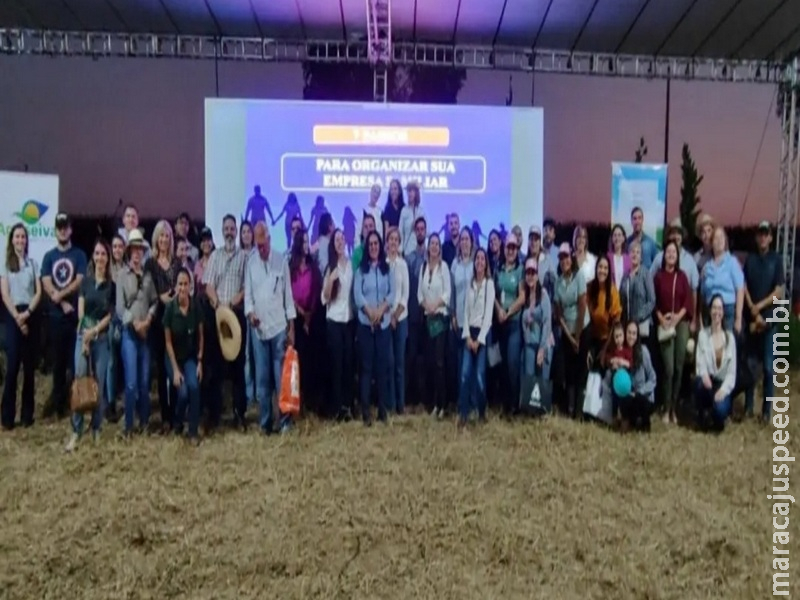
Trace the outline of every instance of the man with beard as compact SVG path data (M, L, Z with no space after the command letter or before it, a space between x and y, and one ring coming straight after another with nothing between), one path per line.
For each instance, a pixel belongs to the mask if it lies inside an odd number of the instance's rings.
M635 241L639 241L641 248L642 260L642 264L648 271L653 263L658 250L655 240L654 240L643 231L644 219L643 210L639 207L635 207L631 212L631 223L633 232L626 242L628 247Z
M229 307L236 315L242 331L246 331L244 311L244 275L248 254L237 245L237 227L236 218L229 213L223 219L223 231L224 246L216 249L212 254L203 275L203 281L210 306L214 311L221 306ZM238 427L246 430L246 397L244 363L245 345L241 345L236 359L229 363L222 356L217 335L210 335L208 352L213 353L209 358L213 367L208 375L214 378L209 388L209 427L214 430L219 424L222 405L222 381L227 369L232 381L234 418Z
M53 391L52 402L45 407L44 416L50 416L56 412L60 418L68 414L68 395L69 387L67 373L73 371L78 319L78 300L79 290L87 268L87 259L85 253L71 243L71 221L65 213L59 213L55 219L57 246L46 253L41 264L41 274L43 291L49 298L49 339L53 353Z
M411 391L406 398L415 399L423 397L421 375L424 371L418 361L424 350L425 331L423 313L417 298L420 275L426 258L427 224L424 217L418 217L414 224L414 233L416 241L415 249L405 255L409 276L408 317L408 329L406 381L407 389Z
M448 268L452 268L452 265L458 253L458 248L460 232L460 219L458 213L450 213L447 218L449 238L442 244L442 258L447 263Z

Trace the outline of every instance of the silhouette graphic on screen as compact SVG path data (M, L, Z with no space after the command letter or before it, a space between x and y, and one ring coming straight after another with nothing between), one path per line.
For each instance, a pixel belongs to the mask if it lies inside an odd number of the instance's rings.
M478 221L474 220L472 223L471 228L474 241L476 248L481 248L481 239L486 239L486 236L484 236L482 230Z
M355 243L357 218L349 206L344 209L342 221L342 228L348 254L352 255L354 249Z
M445 216L444 224L443 225L437 233L438 233L440 237L444 238L445 237L449 238L448 230L448 223L450 218L450 214L448 212Z
M291 224L293 219L299 218L305 229L305 222L302 216L302 212L296 194L292 192L288 194L286 202L281 212L273 221L273 227L284 216L284 226L287 243L287 247L291 248L292 237L291 232Z
M498 233L503 244L505 244L505 241L508 233L505 227L504 223L501 222L499 225Z
M313 245L317 240L319 236L319 222L323 215L329 212L326 207L324 197L320 195L316 199L315 204L311 212L309 225L310 243Z
M259 222L263 222L267 223L266 219L268 214L271 222L274 224L273 216L267 199L262 195L260 185L255 185L254 190L254 195L248 200L246 209L242 219L250 222L254 226Z

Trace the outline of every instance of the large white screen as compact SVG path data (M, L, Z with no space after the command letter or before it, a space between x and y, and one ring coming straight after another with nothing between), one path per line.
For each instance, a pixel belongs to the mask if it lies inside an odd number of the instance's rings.
M429 232L441 230L449 213L458 212L462 224L480 233L482 246L491 229L510 229L512 225L541 225L543 201L543 113L538 108L339 103L206 99L206 223L218 234L223 216L228 213L254 222L264 218L273 228L273 245L285 249L292 215L299 214L315 239L319 216L327 210L349 238L357 237L372 183L379 182L383 190L381 205L385 203L391 179L419 181Z

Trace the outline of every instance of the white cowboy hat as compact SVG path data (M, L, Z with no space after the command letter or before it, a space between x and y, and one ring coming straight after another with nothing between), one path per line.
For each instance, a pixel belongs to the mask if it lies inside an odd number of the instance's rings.
M242 331L238 320L234 312L228 307L221 306L216 309L215 315L216 321L217 333L222 354L226 361L234 361L237 357L240 351L242 342Z

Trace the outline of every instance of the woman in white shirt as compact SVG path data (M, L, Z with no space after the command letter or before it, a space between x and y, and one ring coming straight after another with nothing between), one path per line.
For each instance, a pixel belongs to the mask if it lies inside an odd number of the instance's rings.
M421 198L418 182L409 182L406 187L407 203L401 210L400 219L400 230L402 249L402 253L404 256L412 252L416 249L417 243L414 228L416 222L419 217L424 217L425 214L421 206Z
M448 376L453 378L453 381L457 381L462 362L462 357L465 345L461 337L464 320L464 312L467 292L474 275L473 260L472 256L474 247L472 233L470 227L464 227L460 232L457 253L451 268L451 287L452 291L450 311L451 317L451 324L456 340L460 340L456 347L456 359L453 366L449 367L450 361L448 361ZM450 373L451 367L454 372Z
M724 305L721 295L714 295L710 305L710 327L702 329L698 335L696 350L696 377L695 397L697 404L699 426L703 429L721 432L724 428L726 419L730 416L732 409L732 399L731 394L735 386L737 365L736 346L735 336L723 327L724 313Z
M384 231L382 214L382 210L378 203L380 199L382 189L380 185L376 183L371 188L369 201L367 205L364 209L364 214L368 214L373 217L375 224L375 229L379 234L381 238L385 243Z
M345 253L345 239L342 229L336 229L331 236L328 249L329 263L325 272L321 295L322 304L326 307L326 321L327 343L329 351L331 375L331 389L328 413L339 421L349 421L351 417L350 406L354 397L352 388L353 380L354 357L352 324L353 316L351 297L353 282L353 271L349 260Z
M595 277L597 257L588 250L588 233L585 227L579 225L574 228L573 237L574 259L577 263L577 265L584 277L585 283L588 285Z
M441 243L438 234L434 233L429 237L427 259L420 273L418 289L418 300L425 319L428 340L425 346L425 384L422 388L433 396L427 406L432 406L432 416L440 419L444 416L446 401L446 388L445 355L449 321L448 317L451 293L451 276L446 263L442 260Z
M386 247L387 253L387 261L394 279L395 289L394 303L391 309L391 321L390 330L392 342L389 364L389 400L387 410L393 410L399 415L404 413L405 407L405 351L408 334L408 302L410 285L408 267L403 257L399 255L400 241L399 230L395 227L390 227L387 231Z
M486 392L486 339L492 324L495 294L494 284L489 269L488 254L480 247L475 254L473 262L473 275L468 287L465 299L461 333L464 344L461 366L458 406L459 426L465 428L471 409L471 396L475 393L479 422L485 422L487 401Z
M35 364L38 348L38 322L36 309L41 299L42 288L37 263L28 255L29 241L27 230L23 224L19 223L14 225L8 233L5 259L0 262L0 288L6 311L5 333L7 368L0 411L2 428L8 432L15 427L18 373L21 366L23 371L21 422L24 427L30 427L34 421L34 386Z

